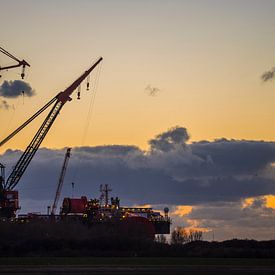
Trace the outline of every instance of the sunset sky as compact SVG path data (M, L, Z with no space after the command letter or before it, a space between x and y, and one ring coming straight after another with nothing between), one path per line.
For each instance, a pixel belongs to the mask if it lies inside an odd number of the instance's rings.
M211 239L213 230L217 231L217 238L247 237L262 239L275 238L275 182L274 175L275 149L275 83L271 81L264 83L261 79L261 75L275 66L275 0L182 0L96 1L88 0L74 1L0 0L1 33L0 45L20 59L24 59L30 63L24 80L35 90L34 96L20 96L13 98L0 96L0 136L1 140L33 114L59 92L65 89L99 57L103 56L103 62L94 72L92 80L99 76L98 86L88 91L82 85L81 100L77 100L75 92L72 102L67 103L41 146L46 149L40 150L18 186L21 196L22 211L36 207L43 212L51 201L66 146L75 147L76 159L84 158L85 165L78 164L72 159L72 167L79 170L79 195L86 192L97 192L99 183L109 183L126 204L150 204L156 207L169 206L176 224L199 228L209 232L205 236ZM24 150L43 120L43 116L0 149L2 163L11 169L20 155L16 149ZM49 178L50 191L39 198L40 191L47 185L46 181L40 184L29 183L42 172L51 159L56 167L47 167L53 174ZM17 69L1 72L0 85L5 81L20 80L21 69ZM0 53L0 67L15 63ZM159 145L168 135L171 147L164 148ZM83 181L93 178L94 187L85 188ZM180 141L172 138L180 128L188 131L179 131ZM69 182L64 189L65 194L70 195ZM156 149L148 141L157 140ZM68 173L68 181L73 177L74 171ZM140 187L137 178L144 183ZM94 171L94 175L89 175L89 170ZM155 193L147 197L147 192ZM151 96L150 89L156 93Z

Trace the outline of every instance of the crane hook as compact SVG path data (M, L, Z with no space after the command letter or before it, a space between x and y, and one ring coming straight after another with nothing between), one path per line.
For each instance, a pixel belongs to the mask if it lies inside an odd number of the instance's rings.
M23 65L22 69L21 78L24 79L25 75L25 65Z
M86 86L86 90L89 91L90 83L90 75L88 75L87 80Z
M80 100L81 90L81 86L80 85L78 86L77 99Z

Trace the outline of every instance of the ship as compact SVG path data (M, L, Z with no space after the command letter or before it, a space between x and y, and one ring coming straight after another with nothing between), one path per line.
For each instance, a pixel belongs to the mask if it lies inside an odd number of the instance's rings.
M60 209L60 213L54 215L48 212L47 214L34 213L22 214L18 215L16 221L20 223L43 221L44 222L52 222L56 223L61 222L79 222L91 228L101 228L104 230L108 228L113 230L113 232L131 236L142 236L153 240L157 234L170 234L171 219L169 216L169 210L166 206L163 211L156 211L151 207L145 207L141 206L131 207L121 206L119 197L111 197L109 201L109 193L111 190L107 184L104 185L100 185L100 190L101 194L99 198L88 199L86 195L79 198L75 198L65 197Z

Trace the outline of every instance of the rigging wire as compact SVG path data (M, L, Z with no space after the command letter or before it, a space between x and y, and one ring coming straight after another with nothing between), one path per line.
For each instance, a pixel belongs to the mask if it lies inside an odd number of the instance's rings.
M1 67L0 65L0 71L7 69L7 70L10 69L18 67L20 67L22 66L21 78L24 79L25 75L25 68L26 66L30 67L30 63L29 65L24 59L21 61L10 53L1 47L0 48L0 52L17 62L18 64L7 66ZM1 74L0 76L1 78Z
M94 91L91 98L89 107L84 130L82 139L81 144L81 146L83 146L85 141L86 141L87 136L90 124L92 119L92 115L94 110L95 99L97 90L98 88L99 78L101 70L101 64L99 64L99 66L96 72L95 80Z
M18 111L19 105L21 106L21 99L19 98L17 98L16 103L12 105L12 114L9 120L7 121L5 129L2 133L1 137L3 136L4 138L7 134L7 133L11 131L11 126L14 119L15 115ZM1 139L2 141L2 138Z
M0 52L1 52L9 57L14 60L18 62L20 62L20 60L18 59L10 53L6 51L6 50L1 47L0 48Z
M83 132L82 137L80 144L81 148L83 146L86 140L88 132L92 119L92 115L94 110L94 106L96 94L98 89L99 80L101 72L102 64L100 63L97 69L95 74L94 87L92 95L90 100L89 107ZM72 181L74 184L74 188L75 186L76 179L79 173L79 168L75 167L74 170L72 177ZM81 167L81 163L83 162L83 159L84 158L80 157L77 162L79 162L79 167Z

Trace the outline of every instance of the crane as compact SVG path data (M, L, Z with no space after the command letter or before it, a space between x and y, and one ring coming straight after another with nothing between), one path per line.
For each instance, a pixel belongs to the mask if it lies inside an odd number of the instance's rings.
M60 198L61 191L63 184L67 167L68 166L68 162L71 155L71 148L67 148L67 149L64 160L60 175L58 182L57 188L53 205L52 206L51 215L55 215L56 210L59 198Z
M15 130L8 136L0 142L0 146L2 146L30 123L43 112L51 106L52 107L42 124L27 147L14 167L11 173L6 181L2 181L0 188L0 217L9 218L15 217L16 212L19 208L18 201L18 191L14 190L38 149L54 122L60 112L62 108L67 102L72 100L70 96L85 79L97 66L103 59L101 56L93 65L78 78L68 87L63 91L59 93L25 122Z
M18 62L18 64L2 67L0 67L0 71L3 70L7 70L13 68L20 67L22 66L21 78L24 79L25 75L25 68L26 66L30 67L30 64L26 61L23 59L24 60L20 60L14 56L4 49L5 48L0 47L0 52L4 54L12 59L17 62ZM1 78L1 74L0 76Z

